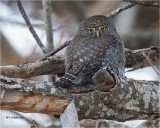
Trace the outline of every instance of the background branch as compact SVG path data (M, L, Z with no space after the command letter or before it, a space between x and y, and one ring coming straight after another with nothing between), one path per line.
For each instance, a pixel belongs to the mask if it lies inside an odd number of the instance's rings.
M85 119L89 118L96 119L106 119L113 120L124 121L132 119L155 119L159 117L159 103L158 90L159 82L155 81L141 81L133 80L130 84L126 81L124 81L120 84L116 86L108 92L102 92L94 91L88 92L88 86L83 86L83 91L85 88L87 93L73 93L74 91L81 90L81 87L78 86L75 88L64 89L60 88L55 88L53 84L51 83L42 82L11 78L4 77L0 76L0 85L2 89L1 92L1 109L14 110L33 113L35 112L47 114L60 115L72 99L75 99L75 104L77 108L79 119ZM90 86L94 88L94 85L90 85ZM22 90L24 91L17 91Z
M146 54L148 58L151 62L154 65L158 65L160 60L160 48L155 46L151 46L150 48L142 49L134 50L130 50L126 49L125 51L126 59L126 66L124 67L129 68L133 68L132 71L138 69L151 66L146 59L146 57L142 54L144 53Z
M122 7L118 8L115 10L111 12L106 16L108 17L113 17L118 14L125 10L126 10L136 5L135 3L133 4L134 3L130 3Z
M1 75L8 76L8 77L12 77L25 78L36 76L50 74L59 74L64 73L65 66L64 63L64 58L63 58L59 56L57 57L50 57L46 60L42 61L24 64L14 65L4 66L0 66Z
M47 54L47 53L43 44L39 38L31 23L26 13L20 0L17 0L17 4L20 12L24 19L31 33L39 46L42 50L45 55Z
M43 58L40 60L43 60L47 58L45 57L49 57L54 55L61 50L67 46L70 42L71 41L66 41L65 43L56 49L54 50Z
M135 4L140 4L141 5L148 6L159 7L159 0L124 0L122 1L129 2Z
M56 57L49 57L49 58L45 60L43 57L43 59L36 62L33 62L24 64L14 65L4 66L0 66L0 70L2 75L10 77L24 78L36 76L50 74L63 74L64 72L65 66L64 62L65 62L64 58L59 56L54 56ZM160 60L160 48L158 47L153 47L149 48L136 50L132 50L126 49L125 51L126 59L126 63L125 67L128 68L132 68L132 70L134 70L142 68L151 66L146 59L143 54L142 51L145 53L152 63L154 65L158 65Z
M43 9L45 24L46 31L47 45L47 51L50 52L54 49L53 35L52 30L51 14L52 9L51 6L51 1L49 0L44 0L42 1Z
M145 53L145 52L142 51L143 56L145 57L148 62L152 67L156 73L160 76L160 73L159 72L154 66L148 57Z
M52 28L52 23L51 18L52 14L51 16L52 9L51 0L42 0L43 9L44 17L46 32L47 46L47 52L49 53L54 50L54 42ZM56 81L56 76L54 74L50 74L49 79L54 82Z

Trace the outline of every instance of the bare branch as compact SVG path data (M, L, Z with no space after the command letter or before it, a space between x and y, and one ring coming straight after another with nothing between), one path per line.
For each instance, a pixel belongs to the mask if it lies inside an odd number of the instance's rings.
M126 59L126 66L124 67L129 68L133 68L132 71L138 69L151 66L146 59L143 54L144 53L145 53L150 61L153 65L158 65L160 60L160 48L158 47L156 47L152 46L152 47L144 49L134 50L130 50L126 49L125 51Z
M58 115L62 114L64 110L67 106L69 104L70 100L60 98L56 97L49 96L45 96L38 94L34 95L33 93L26 93L21 91L13 90L1 90L1 94L4 94L2 100L1 98L1 103L3 103L4 104L0 107L3 109L7 109L17 111L31 113L29 112L36 113L43 113L51 115ZM8 105L11 104L13 105Z
M152 67L159 76L160 76L160 73L159 72L154 66L148 57L143 50L142 53L148 62Z
M51 14L52 10L52 4L51 6L52 2L51 0L42 0L43 11L45 23L46 32L47 46L47 51L48 53L52 51L53 49L54 51L54 42L52 28ZM50 74L51 81L56 81L56 77L53 73L51 76Z
M159 0L124 0L122 1L129 2L135 4L140 4L141 5L148 6L159 7Z
M106 16L108 17L113 17L118 14L125 10L126 10L136 5L137 4L134 4L130 3L122 7L118 8L115 10L111 12Z
M35 62L28 63L24 64L14 65L4 66L0 66L0 70L2 75L10 77L24 78L36 76L50 74L63 74L64 72L65 66L64 62L65 62L64 58L60 56L57 56L53 57L49 57L48 59L42 58L42 59ZM126 59L126 63L125 67L128 68L132 68L132 70L135 70L140 68L149 67L150 65L144 56L143 57L142 50L146 54L152 63L154 65L158 65L160 60L160 48L158 47L153 47L149 48L136 50L130 50L126 49L125 51ZM53 53L59 50L60 49L56 49ZM65 46L65 45L66 44L62 45Z
M64 58L63 58L59 56L60 57L50 57L46 60L37 62L24 64L14 65L4 66L0 66L1 75L7 76L10 77L15 77L24 78L36 76L50 74L60 74L64 72L65 67L64 62Z
M61 50L67 46L70 42L71 41L66 41L65 43L50 53L51 54L46 55L46 57L53 56L54 55Z
M42 1L43 9L45 24L46 32L47 42L47 46L48 52L52 51L54 48L53 36L52 29L51 14L51 9L52 11L51 5L51 1L49 0L44 0Z
M108 92L103 92L93 91L86 93L74 93L77 89L81 90L82 87L78 86L74 88L63 89L61 88L55 88L53 84L44 82L32 81L25 80L21 79L9 78L0 76L0 85L3 90L1 90L1 109L14 110L25 112L29 112L31 113L35 112L47 114L60 115L73 98L75 100L75 104L78 112L79 119L85 119L89 118L96 119L104 119L113 120L124 121L132 119L155 119L159 117L159 100L158 93L159 81L140 81L134 80L130 83L124 80L121 84L115 86ZM82 88L88 92L88 86L86 85ZM22 90L24 91L18 91L17 89ZM89 85L92 86L94 89L94 85Z
M38 36L31 23L26 13L20 0L17 0L17 4L20 12L24 19L29 29L37 43L42 50L45 55L47 54L47 51L46 53L45 48L43 44Z

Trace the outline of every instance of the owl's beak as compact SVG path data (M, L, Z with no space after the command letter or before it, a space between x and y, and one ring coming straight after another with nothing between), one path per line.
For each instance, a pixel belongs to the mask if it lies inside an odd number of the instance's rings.
M99 31L95 31L95 35L97 38L100 37L100 32Z

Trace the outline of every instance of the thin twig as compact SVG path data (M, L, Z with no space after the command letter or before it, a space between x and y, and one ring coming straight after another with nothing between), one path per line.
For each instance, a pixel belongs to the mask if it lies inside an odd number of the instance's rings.
M142 3L138 2L140 3L137 3L137 4L145 6L150 6L159 8L159 5L153 5L147 4L149 5Z
M54 55L61 50L67 46L69 46L67 45L71 42L70 41L66 41L65 43L56 49L54 50L44 57L36 61L37 62L45 60L49 57Z
M67 46L70 42L71 41L66 41L65 43L53 51L48 55L47 56L47 57L55 55L55 54Z
M51 14L52 10L51 0L42 0L42 4L43 8L44 17L46 32L47 46L47 52L52 52L50 51L54 50L54 42L52 28ZM49 80L50 82L50 78L52 82L55 82L56 80L56 75L53 74L49 76Z
M143 50L142 53L145 58L152 67L156 73L160 76L160 72L158 71L157 70L152 63L148 57Z
M139 4L145 6L149 6L158 7L159 8L160 7L159 4L159 0L124 0L122 1L133 3Z
M122 7L118 8L107 15L107 17L113 17L118 14L125 10L126 10L136 5L137 4L134 4L130 3Z
M51 5L51 1L49 0L44 0L42 1L43 9L45 24L46 31L47 45L47 51L50 52L53 50L54 50L54 45L53 36L52 29L51 14L51 8L52 10Z
M29 29L37 43L42 50L45 55L47 55L47 53L43 44L38 36L31 23L24 9L21 1L19 0L17 0L17 4L20 12L24 19Z

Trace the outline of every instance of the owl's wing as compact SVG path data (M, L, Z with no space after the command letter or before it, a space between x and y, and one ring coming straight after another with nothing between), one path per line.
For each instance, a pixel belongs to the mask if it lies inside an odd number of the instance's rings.
M108 39L112 42L110 47L107 52L106 52L102 61L102 67L106 67L108 66L113 68L115 73L119 75L122 75L124 72L125 60L125 56L124 47L122 41L118 35L117 36L113 36L113 37Z
M74 51L74 43L72 40L68 46L67 45L66 51L66 55L65 66L66 70L69 70L72 66L73 59Z
M67 73L68 71L74 74L78 74L85 65L87 62L87 58L85 57L84 42L85 39L78 36L74 37L74 38L68 46L66 50L66 69ZM85 62L84 60L85 58Z
M110 40L106 40L103 38L96 39L92 37L83 37L83 38L76 42L74 39L73 42L67 49L67 55L66 66L66 70L71 72L75 74L79 74L77 73L82 72L86 74L91 72L93 68L98 68L96 67L100 65L100 62L102 58L105 54L107 51L109 47L110 43L108 41Z

